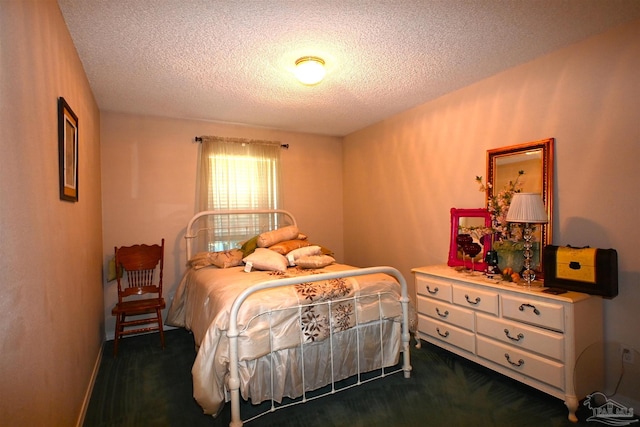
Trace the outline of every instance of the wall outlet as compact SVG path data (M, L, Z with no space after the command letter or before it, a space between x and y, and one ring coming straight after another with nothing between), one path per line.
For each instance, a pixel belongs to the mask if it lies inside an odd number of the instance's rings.
M620 349L622 356L623 363L632 364L634 363L634 350L631 348L624 345L621 345Z

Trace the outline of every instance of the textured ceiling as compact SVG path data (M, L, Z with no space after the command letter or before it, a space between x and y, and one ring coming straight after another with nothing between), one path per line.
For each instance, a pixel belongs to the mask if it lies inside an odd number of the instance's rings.
M342 0L263 0L58 0L100 110L241 124L278 129L341 136L499 72L618 25L640 17L640 0L424 0L420 1ZM303 86L291 74L296 59L308 55L320 56L327 62L327 78L317 86Z

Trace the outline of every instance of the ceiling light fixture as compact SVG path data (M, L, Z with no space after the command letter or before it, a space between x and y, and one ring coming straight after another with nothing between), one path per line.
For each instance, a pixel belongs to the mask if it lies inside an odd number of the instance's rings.
M324 67L325 63L324 60L318 57L311 56L308 56L297 59L295 63L296 65L295 74L297 79L302 83L306 85L314 85L320 82L326 76L326 71Z

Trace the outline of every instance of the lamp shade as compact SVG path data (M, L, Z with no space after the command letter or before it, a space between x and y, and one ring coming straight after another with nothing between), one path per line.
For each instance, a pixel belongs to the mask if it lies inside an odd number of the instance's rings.
M506 222L527 223L548 223L548 218L546 210L540 194L538 193L514 193L506 218Z

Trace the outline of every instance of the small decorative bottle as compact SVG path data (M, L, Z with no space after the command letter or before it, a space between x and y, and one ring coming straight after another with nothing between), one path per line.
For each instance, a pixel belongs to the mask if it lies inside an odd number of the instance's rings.
M500 270L498 266L498 256L497 252L493 250L486 251L485 260L487 266L485 273L487 277L492 279L496 275L500 275Z

